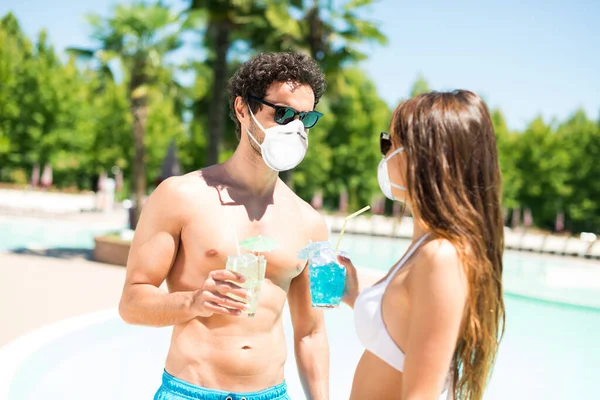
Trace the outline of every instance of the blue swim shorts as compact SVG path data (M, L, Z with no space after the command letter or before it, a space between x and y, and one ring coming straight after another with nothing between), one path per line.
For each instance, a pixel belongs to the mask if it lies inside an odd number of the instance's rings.
M273 387L258 392L238 393L203 388L186 382L175 377L164 371L162 379L162 384L155 395L153 400L188 400L192 399L203 400L291 400L287 392L287 387L285 382Z

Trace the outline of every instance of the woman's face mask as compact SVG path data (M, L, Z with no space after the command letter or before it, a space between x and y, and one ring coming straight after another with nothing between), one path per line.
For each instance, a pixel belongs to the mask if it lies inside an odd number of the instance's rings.
M261 149L261 154L264 161L267 166L276 171L284 171L292 169L301 163L307 151L308 143L307 131L302 121L298 119L296 119L284 125L276 125L265 130L260 123L255 117L249 105L248 107L250 114L257 126L264 132L265 136L261 145L252 134L248 128L246 130L249 136Z
M392 188L396 188L400 190L406 191L407 189L405 187L392 182L391 182L387 166L387 161L391 159L394 156L404 151L403 147L401 147L382 159L379 164L378 169L378 180L380 188L385 196L389 199L395 201L402 201L395 198L393 194Z

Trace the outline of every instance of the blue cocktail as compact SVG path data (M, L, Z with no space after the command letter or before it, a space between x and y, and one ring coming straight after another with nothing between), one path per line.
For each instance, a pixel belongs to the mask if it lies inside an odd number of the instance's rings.
M304 259L308 259L309 263L308 265L309 271L311 298L312 306L318 308L334 308L339 306L344 290L345 283L346 269L337 262L337 253L333 250L328 242L315 242L300 251L299 258Z

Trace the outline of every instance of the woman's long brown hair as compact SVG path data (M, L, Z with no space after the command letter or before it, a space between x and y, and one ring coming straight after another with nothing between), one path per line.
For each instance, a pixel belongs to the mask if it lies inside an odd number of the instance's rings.
M501 213L501 178L494 130L486 105L480 97L469 91L459 90L446 93L429 93L420 95L400 104L395 111L392 122L392 137L396 144L404 146L407 163L407 181L408 199L413 215L427 227L435 237L448 239L457 250L468 280L468 296L460 332L451 366L454 392L456 399L481 400L493 366L500 339L504 331L505 313L502 288L502 257L504 246L503 221Z

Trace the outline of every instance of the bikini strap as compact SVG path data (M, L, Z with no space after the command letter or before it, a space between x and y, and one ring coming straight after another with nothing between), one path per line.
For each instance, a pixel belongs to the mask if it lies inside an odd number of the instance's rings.
M400 260L393 268L391 273L388 276L385 281L387 285L391 279L392 280L405 263L416 251L420 247L424 241L429 235L429 233L425 233L417 242Z

